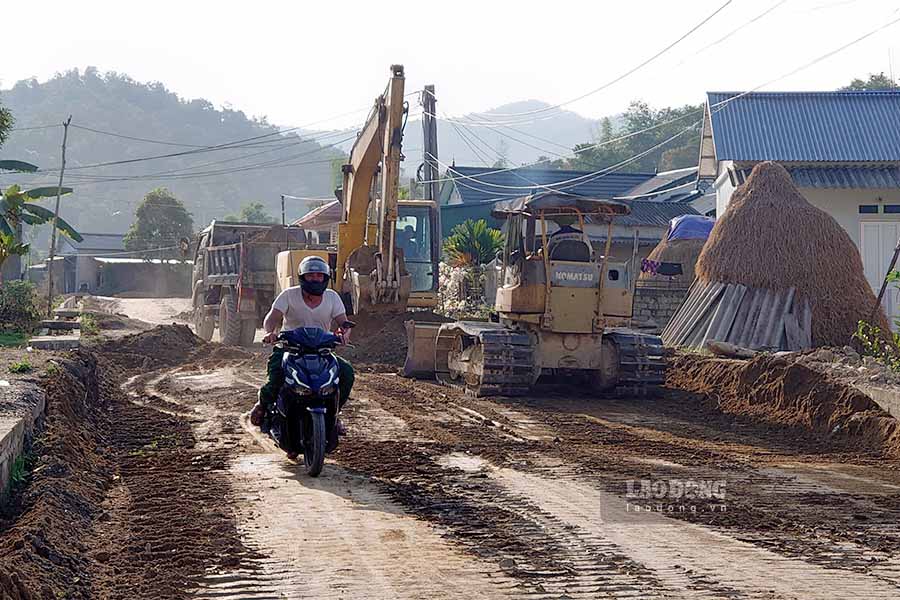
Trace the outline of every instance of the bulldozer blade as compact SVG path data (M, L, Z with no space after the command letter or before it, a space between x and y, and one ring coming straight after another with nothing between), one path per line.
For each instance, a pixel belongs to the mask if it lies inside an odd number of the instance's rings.
M435 346L438 332L442 323L426 322L418 322L410 320L405 322L408 343L407 354L402 373L404 377L427 378L435 378Z

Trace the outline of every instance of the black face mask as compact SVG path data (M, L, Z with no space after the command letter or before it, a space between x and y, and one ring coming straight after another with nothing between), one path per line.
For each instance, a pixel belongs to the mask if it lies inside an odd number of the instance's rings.
M301 278L301 287L304 292L316 296L321 296L327 288L328 282L327 278L320 282L307 281L305 278Z

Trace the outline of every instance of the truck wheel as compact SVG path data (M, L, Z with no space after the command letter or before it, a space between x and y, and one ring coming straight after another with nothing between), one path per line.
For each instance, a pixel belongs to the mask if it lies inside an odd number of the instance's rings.
M245 346L251 346L253 345L257 329L257 323L256 319L245 319L241 321L240 345Z
M215 327L215 320L212 316L203 314L203 308L201 307L195 310L194 322L196 333L196 335L205 341L211 341Z
M236 299L230 291L224 292L220 303L219 318L219 335L221 343L236 346L241 344L241 321L240 314L237 310Z

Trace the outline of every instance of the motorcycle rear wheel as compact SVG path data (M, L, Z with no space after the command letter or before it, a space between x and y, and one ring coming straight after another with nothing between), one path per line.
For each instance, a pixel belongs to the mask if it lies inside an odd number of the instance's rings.
M304 461L306 468L307 474L312 477L316 477L320 475L324 465L326 442L326 436L325 415L322 413L310 413L310 431L304 442Z

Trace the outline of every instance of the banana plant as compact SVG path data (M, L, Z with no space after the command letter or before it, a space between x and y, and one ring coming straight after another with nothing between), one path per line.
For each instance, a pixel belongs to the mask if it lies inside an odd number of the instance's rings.
M2 266L9 257L14 256L23 256L29 253L29 245L18 242L15 235L4 233L0 233L0 282L2 282Z
M62 194L72 193L73 189L68 187L47 186L24 190L18 185L11 185L4 190L0 199L0 233L11 235L15 237L18 226L22 223L33 225L40 225L52 222L54 217L54 212L34 203L37 200L56 196L58 191ZM0 160L0 171L4 170L28 172L36 172L38 167L27 162L14 160ZM65 235L78 242L83 241L79 233L69 224L61 218L57 218L57 227Z

